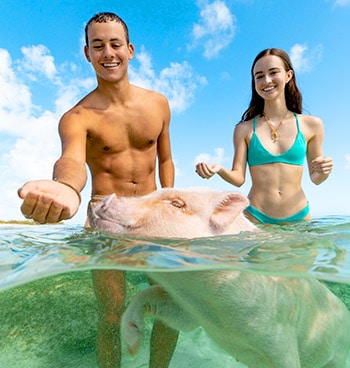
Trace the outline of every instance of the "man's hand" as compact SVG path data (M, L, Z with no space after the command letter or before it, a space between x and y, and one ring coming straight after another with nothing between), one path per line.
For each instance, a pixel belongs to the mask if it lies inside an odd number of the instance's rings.
M22 187L18 189L18 196L23 199L21 210L24 216L40 223L55 223L73 217L76 213L80 204L80 198L77 192L67 185L51 180L39 180L25 183Z

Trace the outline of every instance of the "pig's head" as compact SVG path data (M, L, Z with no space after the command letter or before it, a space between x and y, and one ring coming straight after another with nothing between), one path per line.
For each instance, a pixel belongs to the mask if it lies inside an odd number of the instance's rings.
M92 226L98 228L118 234L131 234L151 237L174 238L190 238L214 236L226 234L236 234L242 231L254 231L258 229L241 213L248 204L246 197L236 192L218 192L201 188L185 189L163 188L146 196L130 198L126 197L118 197L114 194L105 198L95 209L90 219Z

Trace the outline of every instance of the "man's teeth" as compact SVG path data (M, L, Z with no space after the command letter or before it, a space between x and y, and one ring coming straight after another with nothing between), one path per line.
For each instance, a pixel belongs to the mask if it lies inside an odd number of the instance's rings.
M119 63L107 63L109 64L106 63L104 64L103 65L103 66L108 67L114 67L119 65Z

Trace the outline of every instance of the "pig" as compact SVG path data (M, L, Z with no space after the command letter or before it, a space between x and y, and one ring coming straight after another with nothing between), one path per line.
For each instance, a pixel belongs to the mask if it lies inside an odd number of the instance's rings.
M139 348L144 328L145 314L151 314L176 330L188 331L201 326L211 338L229 354L250 368L345 368L350 345L350 314L345 305L316 278L291 278L262 275L233 270L204 270L206 271L146 272L156 284L136 294L123 314L121 325L121 337L131 354L136 354ZM151 237L188 238L213 236L259 230L241 213L248 203L244 196L235 192L217 192L210 190L183 189L162 189L144 197L134 198L118 198L114 195L106 198L95 210L90 221L96 227L118 234L132 234Z
M237 192L217 192L203 188L189 188L185 190L177 190L170 188L164 188L142 197L128 198L113 195L109 196L97 206L90 220L93 226L99 228L119 234L134 234L142 236L177 238L187 238L206 237L229 234L236 234L242 231L259 231L241 212L248 204L246 197Z

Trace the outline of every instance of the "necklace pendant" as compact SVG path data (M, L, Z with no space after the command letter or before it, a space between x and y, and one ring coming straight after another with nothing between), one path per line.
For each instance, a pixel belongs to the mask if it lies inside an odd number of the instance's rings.
M274 141L272 142L278 141L278 135L276 131L272 132L271 133L271 139Z

